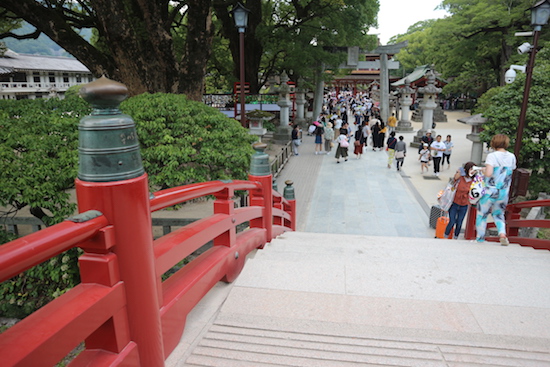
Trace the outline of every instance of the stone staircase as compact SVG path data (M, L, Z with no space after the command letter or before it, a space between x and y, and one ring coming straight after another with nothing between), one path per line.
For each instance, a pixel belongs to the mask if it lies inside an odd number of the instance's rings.
M284 234L251 257L223 303L199 337L193 342L177 366L550 366L550 296L547 285L550 274L550 253L514 245L503 247L492 243L480 244L461 241L415 238L359 236L295 232Z

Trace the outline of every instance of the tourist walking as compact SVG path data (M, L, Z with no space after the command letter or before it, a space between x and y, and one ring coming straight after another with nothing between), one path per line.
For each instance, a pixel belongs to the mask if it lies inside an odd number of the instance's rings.
M371 132L370 128L368 124L369 123L364 122L363 121L363 125L361 129L362 133L362 144L366 147L368 146L369 136L370 138Z
M379 140L381 128L378 119L371 128L372 142L373 146L372 150L375 151L379 146Z
M302 144L301 143L299 126L294 124L291 134L292 146L294 155L297 156L299 155L298 151L298 147Z
M354 155L355 153L357 159L360 159L363 152L362 136L362 132L359 128L355 131L354 138Z
M315 142L315 154L322 154L323 152L323 141L324 129L322 125L317 120L313 123L316 125L316 129L314 130Z
M388 126L388 131L389 133L394 132L397 125L397 118L395 117L395 113L391 113L393 114L388 118L387 128Z
M395 131L392 131L387 141L386 146L387 144L388 158L388 162L387 167L390 168L393 163L393 162L395 155L395 150L397 142L397 140L395 137Z
M383 150L384 146L385 139L387 128L383 122L381 122L380 127L380 132L379 132L377 148L380 150Z
M455 228L453 238L457 240L461 230L462 224L468 209L469 203L469 191L474 171L471 169L476 165L472 162L467 162L464 166L459 168L456 172L453 178L455 182L454 184L456 188L453 202L448 211L449 218L449 222L445 230L444 238L448 238L454 226Z
M432 157L434 164L434 172L435 176L439 176L441 160L442 160L443 152L445 150L445 146L443 142L441 140L441 135L437 135L436 139L437 140L432 143L430 147L429 147L432 152Z
M347 129L343 128L341 128L339 132L339 135L336 140L337 146L336 153L335 157L337 161L337 163L340 163L340 157L343 157L347 162L348 158L348 155L349 139L347 135Z
M333 126L331 122L328 122L324 134L324 141L325 151L329 154L330 154L333 144L334 137L334 133Z
M445 142L444 140L445 147L445 151L443 152L443 156L441 164L444 169L445 161L447 161L448 167L446 168L450 169L450 159L452 151L452 150L454 146L453 142L451 140L451 135L447 135Z
M400 171L402 167L404 162L404 158L406 157L406 143L404 142L404 138L403 136L399 136L398 141L396 144L395 151L395 155L397 171Z
M503 134L497 134L491 139L490 146L495 151L488 154L485 162L485 166L481 170L486 185L485 192L477 204L476 228L477 232L476 242L483 242L485 237L488 215L491 213L498 231L501 245L509 245L506 233L505 216L505 210L508 203L509 191L513 172L516 168L516 156L506 150L510 141L509 137Z
M425 134L421 138L421 143L427 143L430 147L434 140L432 136L432 132L431 129L428 129ZM423 146L422 144L419 148L419 153Z

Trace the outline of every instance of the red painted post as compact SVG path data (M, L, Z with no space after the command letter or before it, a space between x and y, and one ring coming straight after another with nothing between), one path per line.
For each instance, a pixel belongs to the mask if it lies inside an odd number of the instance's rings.
M79 128L79 172L76 186L79 210L84 211L92 209L101 211L113 227L114 245L111 250L117 255L120 277L124 284L126 294L128 321L130 337L137 344L141 366L164 366L163 344L160 315L160 304L154 262L149 191L147 176L144 172L134 123L130 116L124 115L119 111L118 106L127 96L127 89L125 85L103 78L82 87L81 94L94 108L92 115L82 119ZM118 326L116 321L112 327Z
M465 230L465 239L468 240L472 240L476 238L476 226L475 228L477 211L474 206L469 206L468 210L467 219Z
M257 152L252 156L251 167L249 178L250 181L256 181L261 183L262 187L261 193L253 191L250 194L250 206L263 206L263 219L260 221L257 220L251 221L250 226L254 228L266 228L266 242L271 242L273 235L273 203L272 180L272 176L270 170L269 159L269 155L264 152L267 147L267 144L263 143L256 143L252 146Z
M234 214L234 203L232 199L234 195L234 190L231 188L227 188L216 194L216 199L213 204L214 208L214 214L225 214L231 216ZM236 226L234 226L230 229L213 240L214 246L223 246L232 247L236 242Z

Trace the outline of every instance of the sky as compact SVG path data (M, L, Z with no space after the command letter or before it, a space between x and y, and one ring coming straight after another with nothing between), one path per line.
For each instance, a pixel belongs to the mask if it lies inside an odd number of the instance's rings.
M443 0L379 0L380 4L380 9L378 15L378 19L379 29L370 28L369 34L379 34L380 41L382 45L386 45L391 37L396 35L405 33L409 27L419 21L428 19L441 18L448 14L442 10L434 10Z

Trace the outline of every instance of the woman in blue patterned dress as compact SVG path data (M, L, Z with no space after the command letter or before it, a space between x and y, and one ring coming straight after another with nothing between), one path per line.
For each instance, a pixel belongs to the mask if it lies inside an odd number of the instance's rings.
M477 236L476 240L479 242L484 242L488 215L492 214L496 226L499 234L500 243L507 246L509 242L507 238L504 217L508 201L510 185L512 180L512 174L516 167L516 159L515 155L507 151L510 141L509 137L503 134L496 134L491 140L490 145L495 151L487 155L485 166L482 170L486 187L486 191L477 204L476 228L477 232Z

